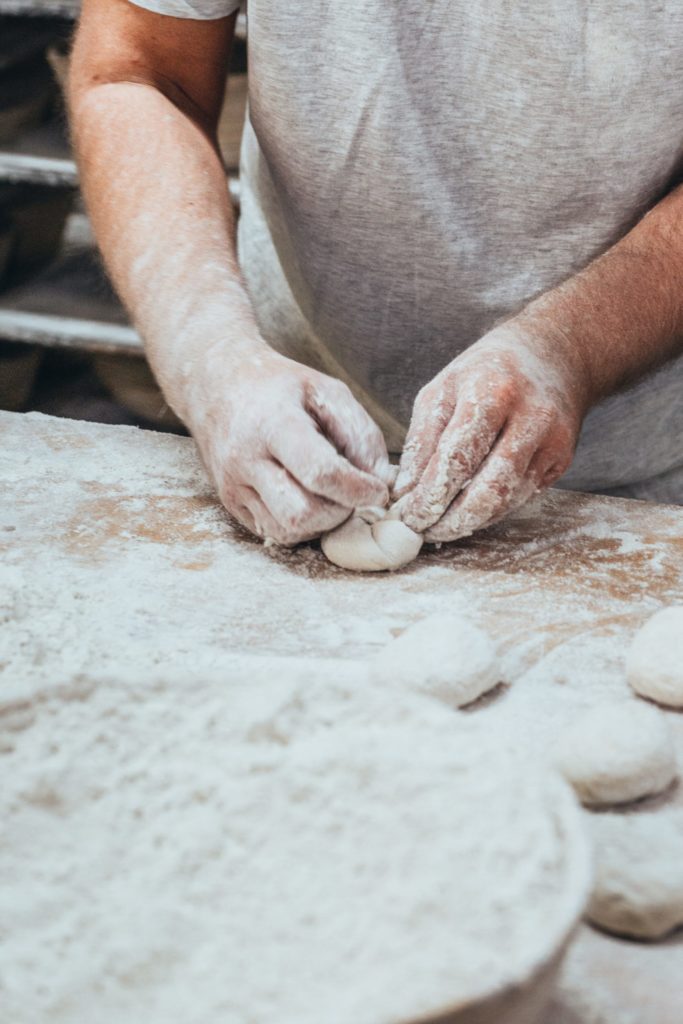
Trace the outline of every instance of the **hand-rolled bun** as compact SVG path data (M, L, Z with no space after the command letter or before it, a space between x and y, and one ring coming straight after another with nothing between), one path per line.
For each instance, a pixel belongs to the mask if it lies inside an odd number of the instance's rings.
M636 693L666 706L683 708L683 606L673 606L659 611L646 622L634 637L626 663L628 681Z
M400 521L395 512L374 509L368 510L363 509L356 512L340 526L322 537L321 546L326 557L337 566L355 571L391 571L402 567L416 558L423 544L423 538Z
M555 762L585 805L600 806L624 803L662 792L671 784L677 775L676 755L670 728L664 712L643 702L633 700L594 707L584 713L560 736L555 749Z
M600 928L618 935L651 940L664 937L683 923L683 813L676 807L673 811L644 814L594 814L587 818L589 833L593 841L595 856L595 873L594 890L587 912L588 919Z
M501 680L501 670L494 644L486 633L464 617L450 613L436 613L410 626L399 636L388 643L373 659L371 670L373 676L385 692L391 686L398 686L431 696L454 708L466 706L494 688Z

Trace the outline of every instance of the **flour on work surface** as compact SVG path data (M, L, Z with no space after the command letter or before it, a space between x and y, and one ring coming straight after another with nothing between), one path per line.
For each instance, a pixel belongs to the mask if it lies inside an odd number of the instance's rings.
M264 552L261 544L233 526L220 509L189 440L127 428L65 422L41 416L0 414L3 457L0 463L0 746L9 753L24 741L23 729L54 702L64 702L63 721L79 722L82 694L106 685L140 690L140 702L148 701L147 684L156 678L182 689L177 704L184 709L195 686L201 702L209 681L222 685L214 714L220 723L233 704L232 681L248 676L259 693L274 679L303 674L318 691L364 678L367 663L393 639L432 614L464 615L495 639L504 686L458 714L543 765L552 760L559 736L594 705L634 699L626 678L625 653L638 627L663 605L681 602L680 514L633 502L596 499L548 491L507 521L463 544L424 547L419 559L398 574L348 575L330 566L316 547ZM631 1007L648 1007L647 1023L680 1024L680 1009L670 996L680 984L680 947L676 937L651 946L623 942L582 927L561 979L558 1014L546 1024L644 1024ZM305 714L297 699L273 716L275 731L297 729ZM388 701L381 686L370 684L379 723L397 707L395 692ZM683 715L662 710L674 734L680 769L683 764ZM324 721L346 714L335 700L314 712ZM682 785L658 798L683 809ZM79 732L76 724L68 730L67 754ZM149 721L150 738L164 726Z
M3 755L1 876L11 881L2 897L3 960L0 987L4 1015L15 1024L81 1024L86 1018L109 1024L131 1019L177 1024L211 1021L296 1024L394 1024L437 1012L525 977L557 951L588 895L588 859L573 798L560 778L531 771L520 758L489 742L477 726L431 701L405 694L381 718L379 696L350 681L321 690L312 680L282 674L255 687L253 672L236 679L183 685L145 680L81 686L44 697L27 718L14 708L13 742Z

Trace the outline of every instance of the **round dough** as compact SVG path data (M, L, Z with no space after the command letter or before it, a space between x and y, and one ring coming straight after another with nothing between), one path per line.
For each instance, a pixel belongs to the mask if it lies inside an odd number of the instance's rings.
M581 801L586 805L601 806L626 802L662 792L672 783L677 773L676 757L670 728L663 713L653 707L633 701L596 707L584 714L561 736L556 753L556 765L574 788Z
M322 537L321 547L328 560L342 568L358 571L389 571L398 569L416 558L423 544L422 536L414 532L390 512L385 514L384 510L359 510L338 527Z
M660 611L650 618L635 636L627 657L627 678L636 693L665 705L679 708L683 707L683 606L674 606Z
M621 935L644 939L661 939L683 923L683 813L678 809L672 812L592 815L589 830L594 841L596 870L593 894L587 912L588 919L605 930Z
M441 613L429 617L410 627L397 638L391 641L375 658L372 664L372 674L377 681L387 685L399 685L434 697L455 708L469 704L498 684L501 678L500 668L495 648L489 636L465 618L451 614Z

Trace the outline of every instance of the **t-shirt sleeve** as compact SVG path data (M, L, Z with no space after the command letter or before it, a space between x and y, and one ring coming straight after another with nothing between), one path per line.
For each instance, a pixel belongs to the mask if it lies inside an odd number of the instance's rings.
M243 0L129 0L135 5L155 13L180 18L198 20L213 20L226 17L240 8Z

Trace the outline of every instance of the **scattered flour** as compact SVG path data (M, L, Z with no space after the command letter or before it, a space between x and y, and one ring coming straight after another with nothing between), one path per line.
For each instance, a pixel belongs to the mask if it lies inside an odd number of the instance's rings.
M2 950L0 989L3 1018L13 1024L81 1024L85 1019L107 1024L143 1019L171 1024L271 1024L395 1024L459 1005L528 975L560 947L581 909L588 887L588 858L574 801L559 777L537 773L497 744L491 749L482 730L431 701L404 693L381 718L379 697L348 682L324 687L286 675L256 687L252 671L228 683L86 683L44 697L24 719L16 707L10 727L15 739L4 755L1 807L5 837L0 853Z
M504 523L464 544L425 549L415 570L401 574L339 574L312 548L270 552L235 528L217 505L190 440L124 428L0 413L3 458L0 462L0 729L2 791L22 785L22 777L51 780L52 759L41 776L28 724L37 720L43 744L61 742L61 757L85 764L90 756L91 692L123 690L119 708L106 713L97 745L123 743L126 724L143 713L134 704L152 701L146 729L152 762L162 745L170 774L175 753L186 756L162 707L194 716L193 692L200 704L215 694L207 709L223 729L233 706L232 680L251 678L255 691L267 691L274 678L304 675L318 689L363 682L362 668L396 633L435 613L465 615L495 638L503 679L511 685L459 714L480 724L492 740L546 763L565 728L593 705L629 698L622 654L645 615L681 601L681 511L648 505L611 500L547 490ZM656 944L627 943L583 925L563 970L556 1005L546 1024L680 1024L681 933ZM103 860L115 871L117 857L135 858L126 830L139 819L90 808L70 835L38 805L21 811L26 858L8 890L30 876L32 900L43 905L47 922L69 913L62 897L68 886L82 892L72 876L43 878L45 863L57 864L64 848L73 861L84 857L87 892ZM13 963L23 958L45 985L70 982L41 964L63 965L46 933L37 948L13 936ZM279 730L347 714L333 702L304 713L295 698L264 717ZM379 723L407 699L374 682L369 689L381 699L374 714ZM159 824L162 868L174 842L162 834L169 816L181 812L174 790ZM64 740L39 723L59 703ZM680 756L683 751L683 716L665 711ZM152 680L160 677L177 698L155 700ZM683 811L683 786L657 800ZM95 974L95 963L79 965L68 955L70 975ZM45 1018L12 1020L1 999L3 1024L45 1024ZM114 851L110 857L104 832L96 842L87 818L109 832ZM156 802L145 811L144 829L151 833ZM163 893L153 876L148 890L161 902ZM202 810L189 800L191 828ZM5 827L9 836L19 818L14 810ZM95 761L88 780L96 788L99 769ZM207 1024L194 1018L190 1007L182 1024ZM121 915L128 891L120 878ZM141 959L142 932L133 955ZM0 983L7 982L0 955ZM128 801L135 782L125 785Z

